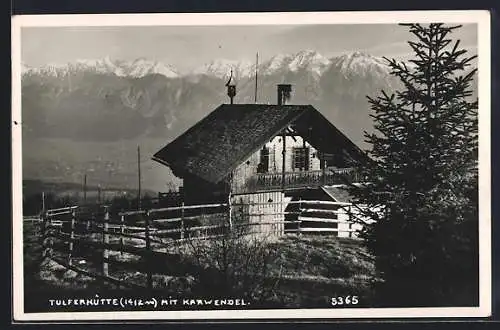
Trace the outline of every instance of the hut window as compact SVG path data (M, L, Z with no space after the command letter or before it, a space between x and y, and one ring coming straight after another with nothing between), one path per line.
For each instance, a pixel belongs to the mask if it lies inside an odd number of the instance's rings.
M294 147L293 150L293 168L294 170L305 171L309 170L309 148L307 147Z
M269 168L269 148L268 148L265 146L261 149L260 154L260 161L258 167L258 173L264 173L268 172Z

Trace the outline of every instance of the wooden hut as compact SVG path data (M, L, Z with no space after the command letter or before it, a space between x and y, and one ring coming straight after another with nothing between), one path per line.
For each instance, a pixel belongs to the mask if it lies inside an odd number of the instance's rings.
M245 214L270 214L266 217L261 216L248 221L284 221L284 214L276 216L286 208L286 203L295 196L336 184L342 184L347 177L352 181L358 180L357 175L353 168L357 164L366 160L367 155L311 105L295 105L285 104L286 97L282 97L278 87L278 104L222 104L176 139L154 154L152 159L169 167L176 176L183 179L183 187L185 204L193 204L227 202L229 198L233 204L246 205ZM329 194L323 194L327 199Z

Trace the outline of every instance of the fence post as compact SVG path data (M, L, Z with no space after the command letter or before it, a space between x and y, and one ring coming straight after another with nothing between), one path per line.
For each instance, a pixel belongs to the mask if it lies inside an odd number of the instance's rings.
M281 216L279 218L281 222L280 229L280 236L283 236L285 233L286 220L287 216L285 212L286 210L286 208L280 207L280 209L283 209L283 212L281 212ZM282 203L284 203L283 195L282 197L281 195L280 199L276 198ZM276 212L275 210L274 212ZM276 211L276 208L275 209ZM293 208L292 209L293 211Z
M121 236L120 237L120 255L123 255L124 237L123 235L124 233L124 228L125 216L126 215L122 214L120 220L120 232ZM123 210L122 211L123 213Z
M325 185L326 185L326 159L323 159L326 157L322 157L324 158L321 160L323 166L322 167L322 184Z
M229 230L232 231L232 205L231 201L232 197L231 194L231 190L230 189L228 196L228 207L229 225Z
M180 238L183 239L184 239L185 234L184 231L185 231L184 218L184 201L182 201L181 206L181 227Z
M152 262L151 258L152 253L150 237L150 216L149 211L148 209L145 213L145 236L146 250L147 256L146 260L147 278L147 287L148 289L152 289L152 270L151 272Z
M48 231L50 232L52 229L53 221L53 217L51 214L47 213L47 223ZM48 238L49 244L49 254L52 255L53 249L54 240L52 236L50 234ZM60 228L59 231L60 233Z
M108 206L104 206L104 210L103 231L103 244L104 242L103 251L103 255L102 271L104 276L108 276L109 272L108 265L108 260L109 252L107 248L107 244L109 244L108 223L109 225L109 213Z
M95 221L95 215L92 211L92 213L88 219L87 217L86 227L86 231L89 232L90 232L91 225L91 221L90 218Z
M233 225L232 222L232 207L231 203L233 186L234 173L232 170L229 176L228 188L229 186L228 195L228 212L229 230L231 233ZM225 231L225 226L223 230Z
M43 215L46 211L45 195L45 192L42 192L42 213Z
M70 235L69 243L68 260L68 265L71 266L72 264L72 258L74 246L74 241L75 235L74 235L76 216L76 209L73 209L71 215Z
M299 212L297 216L297 234L300 235L300 226L301 222L300 217L302 213L302 204L301 197L299 197Z
M42 259L43 259L48 256L49 256L50 252L49 253L50 249L47 246L48 237L47 236L48 231L49 223L48 215L46 210L44 210L42 214L42 221L43 219L41 231Z
M351 204L349 204L348 209L348 213L349 229L349 237L352 238L354 236L352 230L351 232L352 226L352 221Z

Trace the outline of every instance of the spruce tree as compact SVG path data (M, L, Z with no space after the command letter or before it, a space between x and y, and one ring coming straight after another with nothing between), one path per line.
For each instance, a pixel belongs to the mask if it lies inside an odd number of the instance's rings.
M375 129L373 133L365 133L366 141L372 149L368 151L371 160L359 169L367 183L349 185L358 213L376 221L365 225L360 235L375 258L380 281L375 284L376 301L381 304L399 306L420 306L473 305L478 303L478 250L477 113L478 103L471 89L477 68L471 69L471 63L476 56L466 56L467 51L459 48L459 40L452 40L450 35L461 26L447 26L438 23L429 25L413 24L400 24L408 28L414 40L408 42L414 57L406 63L386 58L392 74L400 79L402 88L392 93L382 91L380 96L368 99L371 106Z

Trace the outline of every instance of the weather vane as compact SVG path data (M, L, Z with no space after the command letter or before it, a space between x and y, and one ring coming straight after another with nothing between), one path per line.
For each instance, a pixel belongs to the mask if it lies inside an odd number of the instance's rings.
M233 104L233 100L235 95L236 95L236 88L235 84L231 84L233 77L233 71L231 68L229 80L227 82L225 86L227 87L227 94L230 98L230 104Z

